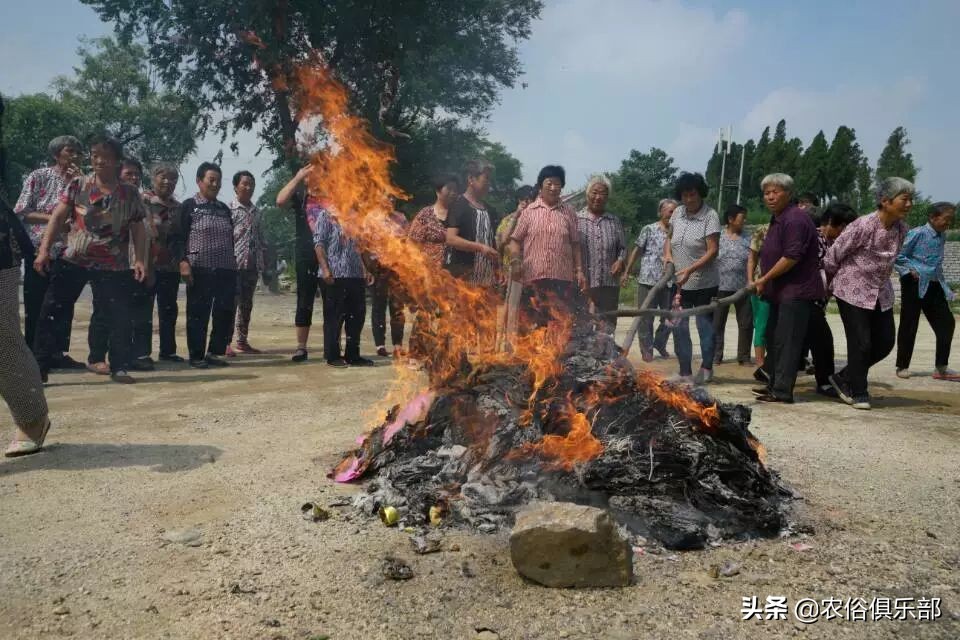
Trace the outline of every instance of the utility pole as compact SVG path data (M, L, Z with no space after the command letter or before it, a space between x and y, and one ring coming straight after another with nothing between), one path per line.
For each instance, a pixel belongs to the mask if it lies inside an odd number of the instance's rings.
M722 216L722 204L725 175L725 168L726 158L729 153L730 147L730 141L732 138L732 125L727 128L726 133L722 126L719 131L719 139L720 151L722 156L720 180L719 181L718 209ZM725 138L727 143L724 147Z
M742 185L744 168L745 154L745 146L742 145L741 150L740 166L738 182L737 189L737 198L736 202L738 205L741 203Z

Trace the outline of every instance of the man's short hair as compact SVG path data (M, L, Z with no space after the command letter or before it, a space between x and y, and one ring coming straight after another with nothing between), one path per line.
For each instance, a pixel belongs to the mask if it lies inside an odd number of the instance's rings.
M222 178L222 171L219 165L215 163L211 162L204 162L199 165L196 174L196 179L198 182L204 179L208 171L214 171L218 173Z
M106 133L96 133L91 136L88 141L88 149L92 150L96 145L110 150L118 161L124 157L123 146L119 140Z
M536 189L539 191L542 187L544 180L551 178L555 178L559 180L561 184L561 188L565 186L565 171L563 167L559 165L547 165L541 169L538 175L536 183Z
M64 148L71 147L75 149L78 153L82 153L83 147L80 141L76 137L69 135L64 135L53 138L48 144L48 154L56 159Z
M255 178L251 172L246 170L242 170L235 173L232 179L232 183L234 187L237 187L244 176L248 177L255 183L256 182Z
M701 198L706 198L709 192L709 188L703 176L699 173L682 172L676 180L674 187L674 196L677 200L681 200L683 192L694 190L699 194Z

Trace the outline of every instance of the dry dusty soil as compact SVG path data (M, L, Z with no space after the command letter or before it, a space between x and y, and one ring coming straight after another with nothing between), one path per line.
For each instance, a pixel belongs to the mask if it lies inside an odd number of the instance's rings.
M291 364L293 296L257 297L252 336L265 355L237 358L228 370L203 372L172 366L142 376L138 384L126 388L89 373L54 374L47 389L54 425L46 452L29 458L0 461L0 638L437 638L671 638L960 638L960 385L923 378L898 381L888 358L873 374L875 409L863 413L813 395L810 378L802 378L798 405L755 408L753 429L769 450L769 464L804 497L797 507L811 535L751 542L680 554L637 550L635 585L625 589L551 590L523 581L512 568L505 535L476 535L448 530L441 553L414 556L406 534L335 506L333 519L315 524L301 519L300 506L306 499L328 503L360 489L329 483L324 474L363 428L397 372L386 360L369 370L331 370L315 352L309 364ZM842 607L810 625L796 621L792 605L800 599L880 598L941 599L938 620L847 621ZM713 390L721 399L752 403L747 367L721 365ZM742 599L784 595L788 604L787 620L741 621ZM416 576L405 582L384 581L379 567L389 553L408 560ZM932 335L922 326L915 366L932 369ZM77 347L85 343L87 307L80 306L74 334ZM715 578L711 567L731 560L740 567L736 576ZM675 363L663 360L653 366L669 373ZM728 326L728 345L735 341L732 319ZM364 353L372 351L366 327ZM844 353L837 316L833 320Z

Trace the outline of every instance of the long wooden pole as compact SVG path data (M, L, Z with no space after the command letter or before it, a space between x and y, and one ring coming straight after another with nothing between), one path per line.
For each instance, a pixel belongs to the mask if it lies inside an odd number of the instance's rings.
M672 262L666 264L663 273L657 283L653 286L639 306L639 310L647 310L656 297L666 286L669 281L674 277L675 271L675 266ZM641 321L641 317L637 316L627 333L622 347L624 354L628 354L634 340L639 330ZM612 315L617 314L617 317L631 317L626 315L622 316L617 312L608 312L603 315Z

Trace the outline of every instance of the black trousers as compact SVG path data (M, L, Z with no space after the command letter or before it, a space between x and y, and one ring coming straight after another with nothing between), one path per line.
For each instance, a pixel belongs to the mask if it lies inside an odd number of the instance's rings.
M893 349L895 341L895 326L892 309L885 311L880 311L879 304L872 310L860 308L839 299L837 300L847 339L847 366L838 373L838 377L849 387L853 397L866 397L868 388L867 378L870 367L884 359Z
M236 271L227 269L192 268L193 285L187 287L187 337L189 356L191 360L202 360L207 353L219 356L224 355L231 335L235 311ZM207 343L208 327L211 323L212 316L209 344Z
M311 327L318 284L318 264L315 255L298 254L295 265L297 288L297 300L295 316L295 327Z
M27 264L24 269L23 286L24 318L24 336L27 344L32 350L35 340L37 323L40 316L44 298L50 281L50 277L41 276L32 268L32 264ZM64 311L63 326L58 329L57 336L58 348L61 353L65 354L69 352L74 307L71 303ZM60 359L58 354L55 359Z
M749 297L745 297L733 305L735 312L738 329L737 354L737 363L743 363L750 361L753 332L753 316L751 304ZM715 363L721 363L724 353L724 335L730 307L724 307L717 310L714 315L713 323L715 339L714 337ZM717 294L718 299L729 296L736 292L721 290Z
M44 300L36 331L34 353L42 371L49 371L59 351L57 333L61 328L85 285L89 283L92 289L94 304L100 309L108 331L110 366L112 372L126 369L131 360L131 341L130 302L133 280L130 271L103 271L84 268L60 259L55 264Z
M604 286L592 288L587 291L587 296L593 305L595 314L594 327L596 331L600 331L612 335L615 333L618 318L614 316L601 316L607 312L612 312L617 310L619 306L619 301L620 287L616 286Z
M377 275L371 290L371 326L375 347L386 346L386 319L387 309L389 306L391 341L393 347L402 346L404 337L405 323L404 306L394 279L387 273L382 272Z
M342 358L349 362L356 361L360 356L359 347L360 337L366 314L366 306L365 283L363 278L336 278L333 283L325 286L323 301L324 321L324 356L328 363ZM342 326L346 331L346 352L341 355L340 340Z
M926 318L934 332L936 341L935 367L946 367L948 363L955 326L955 320L941 285L937 282L930 282L922 300L919 296L919 282L910 274L901 277L901 301L900 322L897 338L897 356L896 365L897 369L906 369L910 367L921 311Z
M109 320L95 299L92 304L92 313L89 321L88 332L88 363L104 362L109 346ZM131 278L131 304L140 291L142 285Z
M810 315L807 331L807 338L805 342L811 352L815 373L816 384L821 387L829 384L829 378L835 373L835 362L834 339L832 332L827 320L825 307L818 303L815 303Z
M175 332L179 309L177 299L180 282L179 272L159 272L155 272L155 280L152 288L137 284L139 290L135 287L131 307L131 312L133 327L133 358L149 357L152 352L153 320L154 305L156 301L160 346L159 352L160 356L168 356L176 354L177 349Z
M769 388L773 395L781 399L792 400L794 388L798 372L797 363L803 351L810 318L816 303L808 300L789 300L778 302L771 302L766 336L767 340L767 352L765 368L770 375Z

